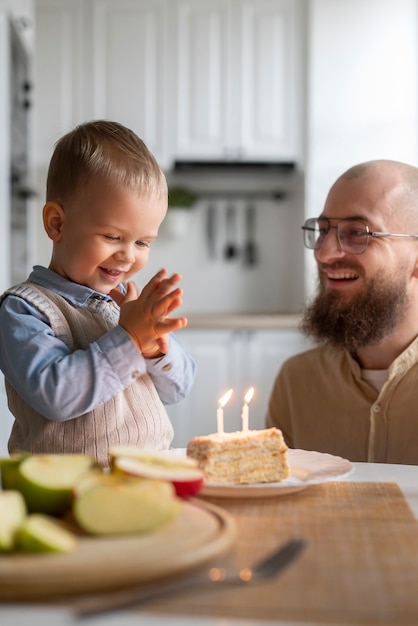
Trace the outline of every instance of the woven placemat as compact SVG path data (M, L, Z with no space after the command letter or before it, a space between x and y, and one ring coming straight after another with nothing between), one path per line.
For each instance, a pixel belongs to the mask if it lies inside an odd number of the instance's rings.
M312 486L297 494L261 499L227 500L213 497L209 500L234 515L238 528L238 539L232 553L220 563L227 566L243 566L263 556L279 544L292 537L303 537L309 545L300 558L276 580L256 587L194 591L146 605L146 610L182 614L221 616L252 619L303 621L322 624L418 625L418 523L398 486L393 483L332 482Z

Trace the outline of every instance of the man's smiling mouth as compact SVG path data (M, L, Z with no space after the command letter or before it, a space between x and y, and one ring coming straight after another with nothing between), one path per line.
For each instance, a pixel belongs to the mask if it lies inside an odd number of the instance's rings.
M330 272L325 271L326 275L327 275L328 279L335 280L352 280L357 279L359 275L355 272L346 271Z

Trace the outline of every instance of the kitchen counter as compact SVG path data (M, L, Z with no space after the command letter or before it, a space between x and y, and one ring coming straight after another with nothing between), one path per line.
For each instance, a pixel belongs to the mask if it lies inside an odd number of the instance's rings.
M188 329L221 329L244 330L258 330L263 329L267 330L282 329L297 329L301 318L301 314L293 313L289 314L271 313L193 313L188 314L184 313L188 320Z

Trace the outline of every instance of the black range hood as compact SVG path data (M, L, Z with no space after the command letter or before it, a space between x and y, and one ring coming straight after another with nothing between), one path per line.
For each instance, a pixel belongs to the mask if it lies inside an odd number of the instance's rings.
M205 171L209 172L214 171L252 171L278 173L292 173L296 168L296 163L292 161L280 161L276 162L256 161L251 161L213 160L176 160L174 163L174 171L177 172Z

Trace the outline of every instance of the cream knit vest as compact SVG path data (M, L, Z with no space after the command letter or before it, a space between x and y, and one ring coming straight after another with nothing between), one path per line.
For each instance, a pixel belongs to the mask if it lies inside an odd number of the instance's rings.
M10 453L22 450L32 453L83 453L93 455L102 466L108 467L108 448L113 445L130 445L158 449L168 449L173 437L173 429L169 418L150 377L146 375L135 379L129 387L92 411L76 418L61 422L48 420L26 403L6 379L6 385L9 407L15 419L8 445ZM117 324L120 310L115 303L92 298L86 307L77 307L59 295L34 283L27 281L6 291L3 297L8 294L17 295L33 305L48 317L52 330L71 350L84 349ZM67 382L78 393L77 380L73 378Z

